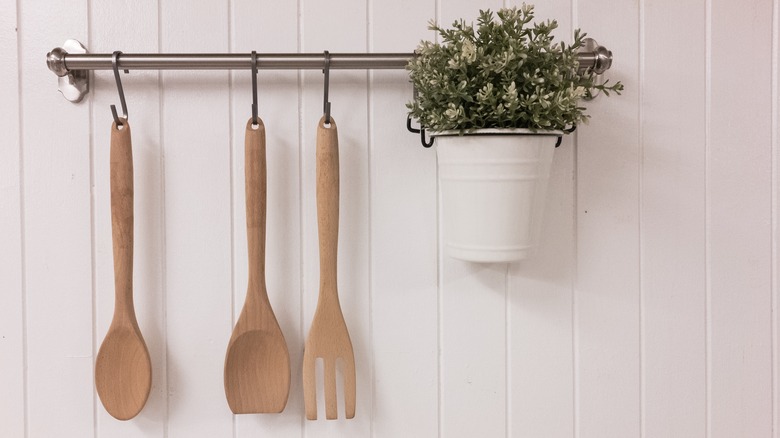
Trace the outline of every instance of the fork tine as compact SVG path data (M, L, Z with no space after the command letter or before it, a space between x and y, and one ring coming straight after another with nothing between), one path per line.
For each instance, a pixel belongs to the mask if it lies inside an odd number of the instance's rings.
M354 354L349 354L347 357L343 358L342 365L342 370L344 381L344 397L346 418L351 419L355 417L356 403L356 379L354 358Z
M317 411L316 392L317 388L315 370L315 359L312 355L304 353L304 355L302 375L304 391L305 412L307 420L317 420Z
M336 367L335 360L331 359L329 360L325 359L324 362L324 377L325 383L324 387L325 397L326 419L331 420L338 418L337 389L336 384Z

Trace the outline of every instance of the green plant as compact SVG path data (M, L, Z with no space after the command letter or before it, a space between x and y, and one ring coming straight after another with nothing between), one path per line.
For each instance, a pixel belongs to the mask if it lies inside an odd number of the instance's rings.
M480 11L476 29L462 20L454 21L452 29L445 29L432 22L428 26L441 37L442 44L422 40L418 48L416 57L409 62L407 68L418 94L415 100L407 104L409 114L427 128L436 131L457 129L462 132L480 128L567 129L587 120L584 107L579 106L578 101L598 89L607 96L611 90L619 94L623 87L621 83L597 85L593 74L579 74L577 51L582 45L585 34L576 29L573 44L553 43L551 32L558 27L557 21L531 23L534 17L533 6L524 4L519 8L504 8L497 11L498 21L490 10Z

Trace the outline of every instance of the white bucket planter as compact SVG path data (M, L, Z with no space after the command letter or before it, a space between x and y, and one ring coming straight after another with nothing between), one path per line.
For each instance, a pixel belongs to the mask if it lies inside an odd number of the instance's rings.
M508 262L525 259L532 254L538 243L551 164L556 142L562 131L532 131L525 129L481 129L462 136L456 131L445 131L430 133L436 138L442 205L443 241L447 254L454 258L476 262Z

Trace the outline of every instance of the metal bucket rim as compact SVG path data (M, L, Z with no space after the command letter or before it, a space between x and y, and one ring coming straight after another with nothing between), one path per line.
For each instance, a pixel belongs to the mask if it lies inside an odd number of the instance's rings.
M435 131L427 131L431 137L448 136L464 136L487 135L531 135L554 136L561 136L565 134L563 130L538 130L534 131L527 128L484 128L467 131L453 130Z

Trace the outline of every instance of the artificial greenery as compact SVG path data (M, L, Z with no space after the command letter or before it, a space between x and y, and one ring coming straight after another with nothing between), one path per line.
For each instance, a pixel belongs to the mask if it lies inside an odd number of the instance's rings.
M497 11L498 21L490 10L480 11L476 29L462 20L454 21L452 29L444 29L431 21L429 28L437 32L441 39L441 44L428 41L420 42L416 57L406 66L418 94L415 100L407 104L409 114L430 130L439 131L456 129L462 132L480 128L522 128L550 130L569 129L588 119L584 107L579 106L579 100L599 90L607 96L611 90L618 94L624 88L620 82L613 84L596 84L593 73L579 75L577 51L582 45L585 34L576 29L573 44L553 43L552 31L558 27L557 21L533 22L533 5L524 4L519 8L504 8Z

